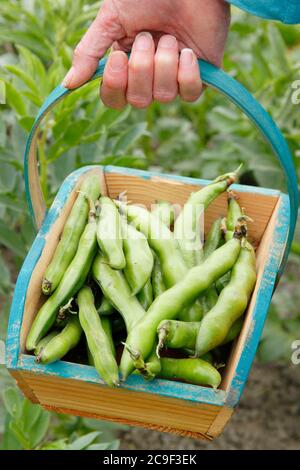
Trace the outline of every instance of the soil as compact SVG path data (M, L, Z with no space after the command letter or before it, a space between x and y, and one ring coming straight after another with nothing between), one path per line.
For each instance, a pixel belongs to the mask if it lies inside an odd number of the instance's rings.
M255 363L239 406L222 434L212 442L200 441L147 430L140 428L130 428L121 434L121 448L133 450L203 450L207 449L214 450L274 450L279 449L290 450L295 449L300 450L300 393L300 366L270 365Z

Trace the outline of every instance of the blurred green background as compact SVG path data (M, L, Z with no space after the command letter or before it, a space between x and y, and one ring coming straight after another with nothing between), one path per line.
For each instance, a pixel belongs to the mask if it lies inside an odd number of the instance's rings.
M62 102L45 121L38 138L38 146L42 187L49 206L63 179L76 168L89 164L108 164L178 173L194 177L213 178L217 175L234 169L242 162L241 183L284 189L284 183L278 163L258 133L241 113L220 95L208 89L197 103L185 104L178 100L167 107L156 103L143 112L127 108L122 112L106 109L98 100L98 83L93 83L74 93ZM0 0L0 7L0 292L1 298L0 339L5 339L9 309L17 273L34 237L34 232L25 201L23 177L23 154L26 137L39 107L47 95L63 78L70 65L73 49L96 14L101 2L81 0ZM300 106L292 103L292 83L300 77L300 28L261 20L234 9L231 28L224 61L224 69L244 84L268 110L281 129L290 146L298 176L300 176ZM0 366L0 389L5 391L0 402L0 445L3 449L42 448L110 449L119 446L115 434L119 427L81 418L51 415L21 398L4 368ZM292 340L300 338L300 318L298 281L300 272L300 245L297 233L288 268L275 295L258 353L259 360L265 362L290 361Z

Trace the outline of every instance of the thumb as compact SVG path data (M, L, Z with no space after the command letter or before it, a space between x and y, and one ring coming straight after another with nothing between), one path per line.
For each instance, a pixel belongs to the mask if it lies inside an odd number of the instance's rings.
M97 16L75 49L73 56L72 66L63 80L62 85L71 89L76 88L88 81L93 75L97 67L99 59L102 57L114 41L121 39L124 35L124 31L119 21L118 13L114 6L113 2L109 1L102 4Z

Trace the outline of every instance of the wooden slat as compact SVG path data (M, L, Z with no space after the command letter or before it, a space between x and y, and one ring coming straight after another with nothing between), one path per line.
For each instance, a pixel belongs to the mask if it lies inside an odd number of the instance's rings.
M12 376L16 381L18 386L23 393L25 397L33 403L38 404L39 402L32 389L25 380L22 375L22 372L10 369L9 371Z
M180 182L156 177L150 179L146 179L135 176L110 173L106 173L105 178L108 190L108 193L111 198L116 198L120 192L126 191L127 200L145 205L149 208L158 200L166 200L173 204L183 205L186 201L191 193L199 190L202 186L196 185L184 184ZM253 219L255 223L249 225L249 237L257 244L258 244L265 230L279 197L256 193L254 187L252 192L244 192L240 191L236 192L239 198L239 203L245 208L247 215ZM226 215L227 209L227 197L224 193L214 201L205 212L205 232L207 232L212 222L218 217Z
M85 417L118 423L130 426L140 427L160 432L170 433L175 435L179 435L183 437L187 437L200 440L204 440L211 441L213 438L209 435L201 433L192 432L185 430L151 424L142 423L138 421L124 419L122 418L112 418L98 414L92 413L82 412L77 410L66 408L60 408L47 405L42 406L47 410L53 412L73 415L78 416Z
M84 413L90 413L115 420L120 418L133 422L138 422L142 425L146 424L205 434L220 411L222 407L192 403L178 399L165 398L157 395L130 391L123 389L113 389L108 387L75 380L39 375L22 370L22 376L37 397L41 404L58 408L65 408Z
M232 415L234 410L230 408L226 407L222 407L222 410L218 414L213 422L207 432L207 435L211 436L213 438L219 436L222 432L225 426L230 419Z

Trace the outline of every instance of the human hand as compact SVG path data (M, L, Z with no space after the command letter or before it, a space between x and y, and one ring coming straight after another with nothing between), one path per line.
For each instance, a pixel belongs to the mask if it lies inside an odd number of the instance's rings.
M148 107L154 99L164 103L171 102L179 94L184 101L194 101L201 95L202 85L198 64L196 58L202 58L218 66L221 64L230 20L229 5L223 0L105 0L102 5L96 18L74 51L73 64L63 83L66 88L76 88L90 79L97 67L98 61L105 53L109 47L114 46L105 68L101 90L101 97L105 105L119 110L128 103L138 108ZM129 61L125 52L133 49Z

